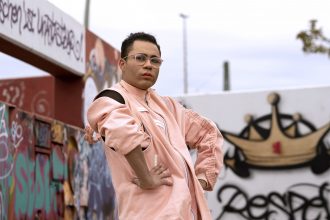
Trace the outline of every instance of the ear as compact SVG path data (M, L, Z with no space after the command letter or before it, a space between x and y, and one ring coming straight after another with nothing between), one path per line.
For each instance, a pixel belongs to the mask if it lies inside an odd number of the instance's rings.
M124 68L125 70L126 61L124 59L120 59L119 62L119 66L122 72L123 72Z

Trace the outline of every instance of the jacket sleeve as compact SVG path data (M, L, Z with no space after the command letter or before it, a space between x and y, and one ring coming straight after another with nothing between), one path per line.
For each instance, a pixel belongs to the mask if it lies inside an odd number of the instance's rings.
M185 138L187 145L191 148L197 149L197 156L195 164L195 171L197 176L205 176L207 180L208 185L207 190L211 191L215 184L220 171L223 165L223 152L222 148L223 142L223 138L220 132L215 123L206 118L201 116L195 112L189 109L184 109Z
M116 151L124 155L128 154L130 152L136 147L140 145L142 147L146 147L150 144L150 139L148 135L144 132L142 127L140 123L133 117L130 111L125 104L122 104L108 97L100 97L93 102L89 108L87 112L87 118L90 125L93 130L98 133L105 138L105 144L107 147L111 147Z

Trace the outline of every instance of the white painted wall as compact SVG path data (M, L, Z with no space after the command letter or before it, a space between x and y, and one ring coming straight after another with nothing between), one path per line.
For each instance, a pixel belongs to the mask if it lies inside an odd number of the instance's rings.
M330 122L330 86L324 87L302 88L272 91L238 92L225 92L217 94L187 96L178 98L190 108L216 122L221 129L238 135L246 125L243 117L247 114L251 114L256 118L266 115L271 113L271 107L267 100L268 95L272 92L277 92L280 96L280 101L278 107L280 113L291 114L300 113L304 119L310 122L318 129L322 126ZM270 170L250 169L251 177L245 179L236 175L229 169L223 169L213 192L206 193L214 219L218 219L219 215L224 209L223 205L227 204L235 191L229 189L223 197L221 204L217 198L218 190L225 185L232 184L240 188L243 192L247 194L249 199L256 195L262 195L267 197L271 192L276 192L287 195L289 191L294 191L306 198L318 197L320 186L326 182L330 185L330 169L323 173L318 175L313 173L308 165L300 168L280 170ZM276 219L280 220L289 219L288 214L269 203L266 207L274 212L269 219ZM326 210L323 206L320 208L306 208L307 212L306 216L310 219L315 218L319 213L322 219L326 219ZM232 204L235 207L245 207L247 203L243 196L238 196ZM236 213L234 214L226 213L221 219L235 220L238 219L246 219ZM253 213L262 213L266 211L265 207L261 208L254 207L249 210ZM233 151L234 147L230 143L226 141L224 147L224 152ZM328 153L330 153L330 133L329 131L324 139L328 148ZM293 214L296 219L303 219L302 209ZM330 188L328 185L325 196L328 203L330 203ZM295 199L291 204L296 207L304 203ZM277 200L277 203L284 207L284 209L289 210L288 206ZM304 184L303 186L293 187L296 184ZM318 187L308 186L305 184L313 184ZM304 132L310 132L306 128ZM240 212L246 214L246 210ZM329 204L327 208L329 211Z
M47 1L43 0L7 0L5 1L1 1L0 12L0 37L4 38L34 53L44 57L49 60L81 76L85 73L85 28L70 16L63 12Z

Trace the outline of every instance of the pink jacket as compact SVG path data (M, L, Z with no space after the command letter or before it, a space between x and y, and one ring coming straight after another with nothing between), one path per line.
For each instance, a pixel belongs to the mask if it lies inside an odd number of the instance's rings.
M197 178L199 176L208 182L208 190L212 190L223 163L223 156L222 147L223 139L218 129L214 123L200 116L191 110L185 108L172 98L159 96L152 89L146 90L140 90L122 81L112 88L123 96L125 100L125 105L107 97L101 97L94 101L88 111L88 118L91 128L105 137L105 151L108 164L110 168L117 199L119 212L119 219L126 220L161 220L188 220L193 219L191 210L195 208L193 204L197 204L201 219L207 220L212 218L202 189ZM172 174L173 186L162 186L153 190L143 190L131 182L135 175L124 156L140 144L142 146L145 158L150 169L154 166L155 154L159 161L167 166ZM195 164L193 163L187 145L191 148L196 148L198 152Z

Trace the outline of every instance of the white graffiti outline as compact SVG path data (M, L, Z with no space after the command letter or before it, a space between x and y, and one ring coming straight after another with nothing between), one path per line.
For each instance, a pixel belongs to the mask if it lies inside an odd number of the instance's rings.
M23 129L21 125L15 121L12 122L11 134L12 140L15 148L17 148L21 145L20 144L23 140Z
M6 128L5 113L5 106L4 103L1 107L0 105L0 138L4 136L6 140L8 137L8 133ZM7 161L9 153L10 153L6 142L5 141L1 141L0 144L1 146L2 144L5 146L1 148L3 148L5 152L5 154L3 158L0 158L0 162L4 162ZM11 164L11 166L7 173L4 174L4 176L1 172L0 179L1 180L7 178L10 174L13 169L13 164Z
M4 162L7 161L9 153L8 146L7 148L7 143L3 141L0 141L0 146L3 145L5 146L0 148L6 149L5 150L5 154L4 157L1 158L0 156L0 162Z
M24 96L23 92L24 88L24 84L18 85L11 85L8 83L6 84L9 84L8 88L3 88L2 92L2 96L4 97L6 102L14 104L18 106L18 107L22 107L23 103Z
M4 158L0 158L0 162L6 162L8 158L9 152L6 142L2 141L0 143L0 147L2 144L6 147L2 148L6 150L6 153ZM13 165L12 163L11 166L9 170L7 171L8 172L2 175L1 173L0 177L0 180L5 179L10 175L12 171L14 166Z
M2 96L6 98L6 100L4 101L9 102L10 98L10 94L9 94L7 89L5 89L7 88L3 89L2 94Z
M14 97L13 95L12 100L15 104L16 101L20 96L19 92L20 94L20 92L19 88L15 86L14 88L14 86L10 86L9 89L11 92L14 92Z
M35 94L32 99L31 106L32 111L37 113L42 114L49 116L51 114L50 109L50 104L48 100L42 97L47 95L47 91L43 90L42 90Z
M0 137L8 137L8 135L6 127L6 122L4 118L5 118L5 105L1 105L3 106L0 106L0 118L1 116L0 121Z

